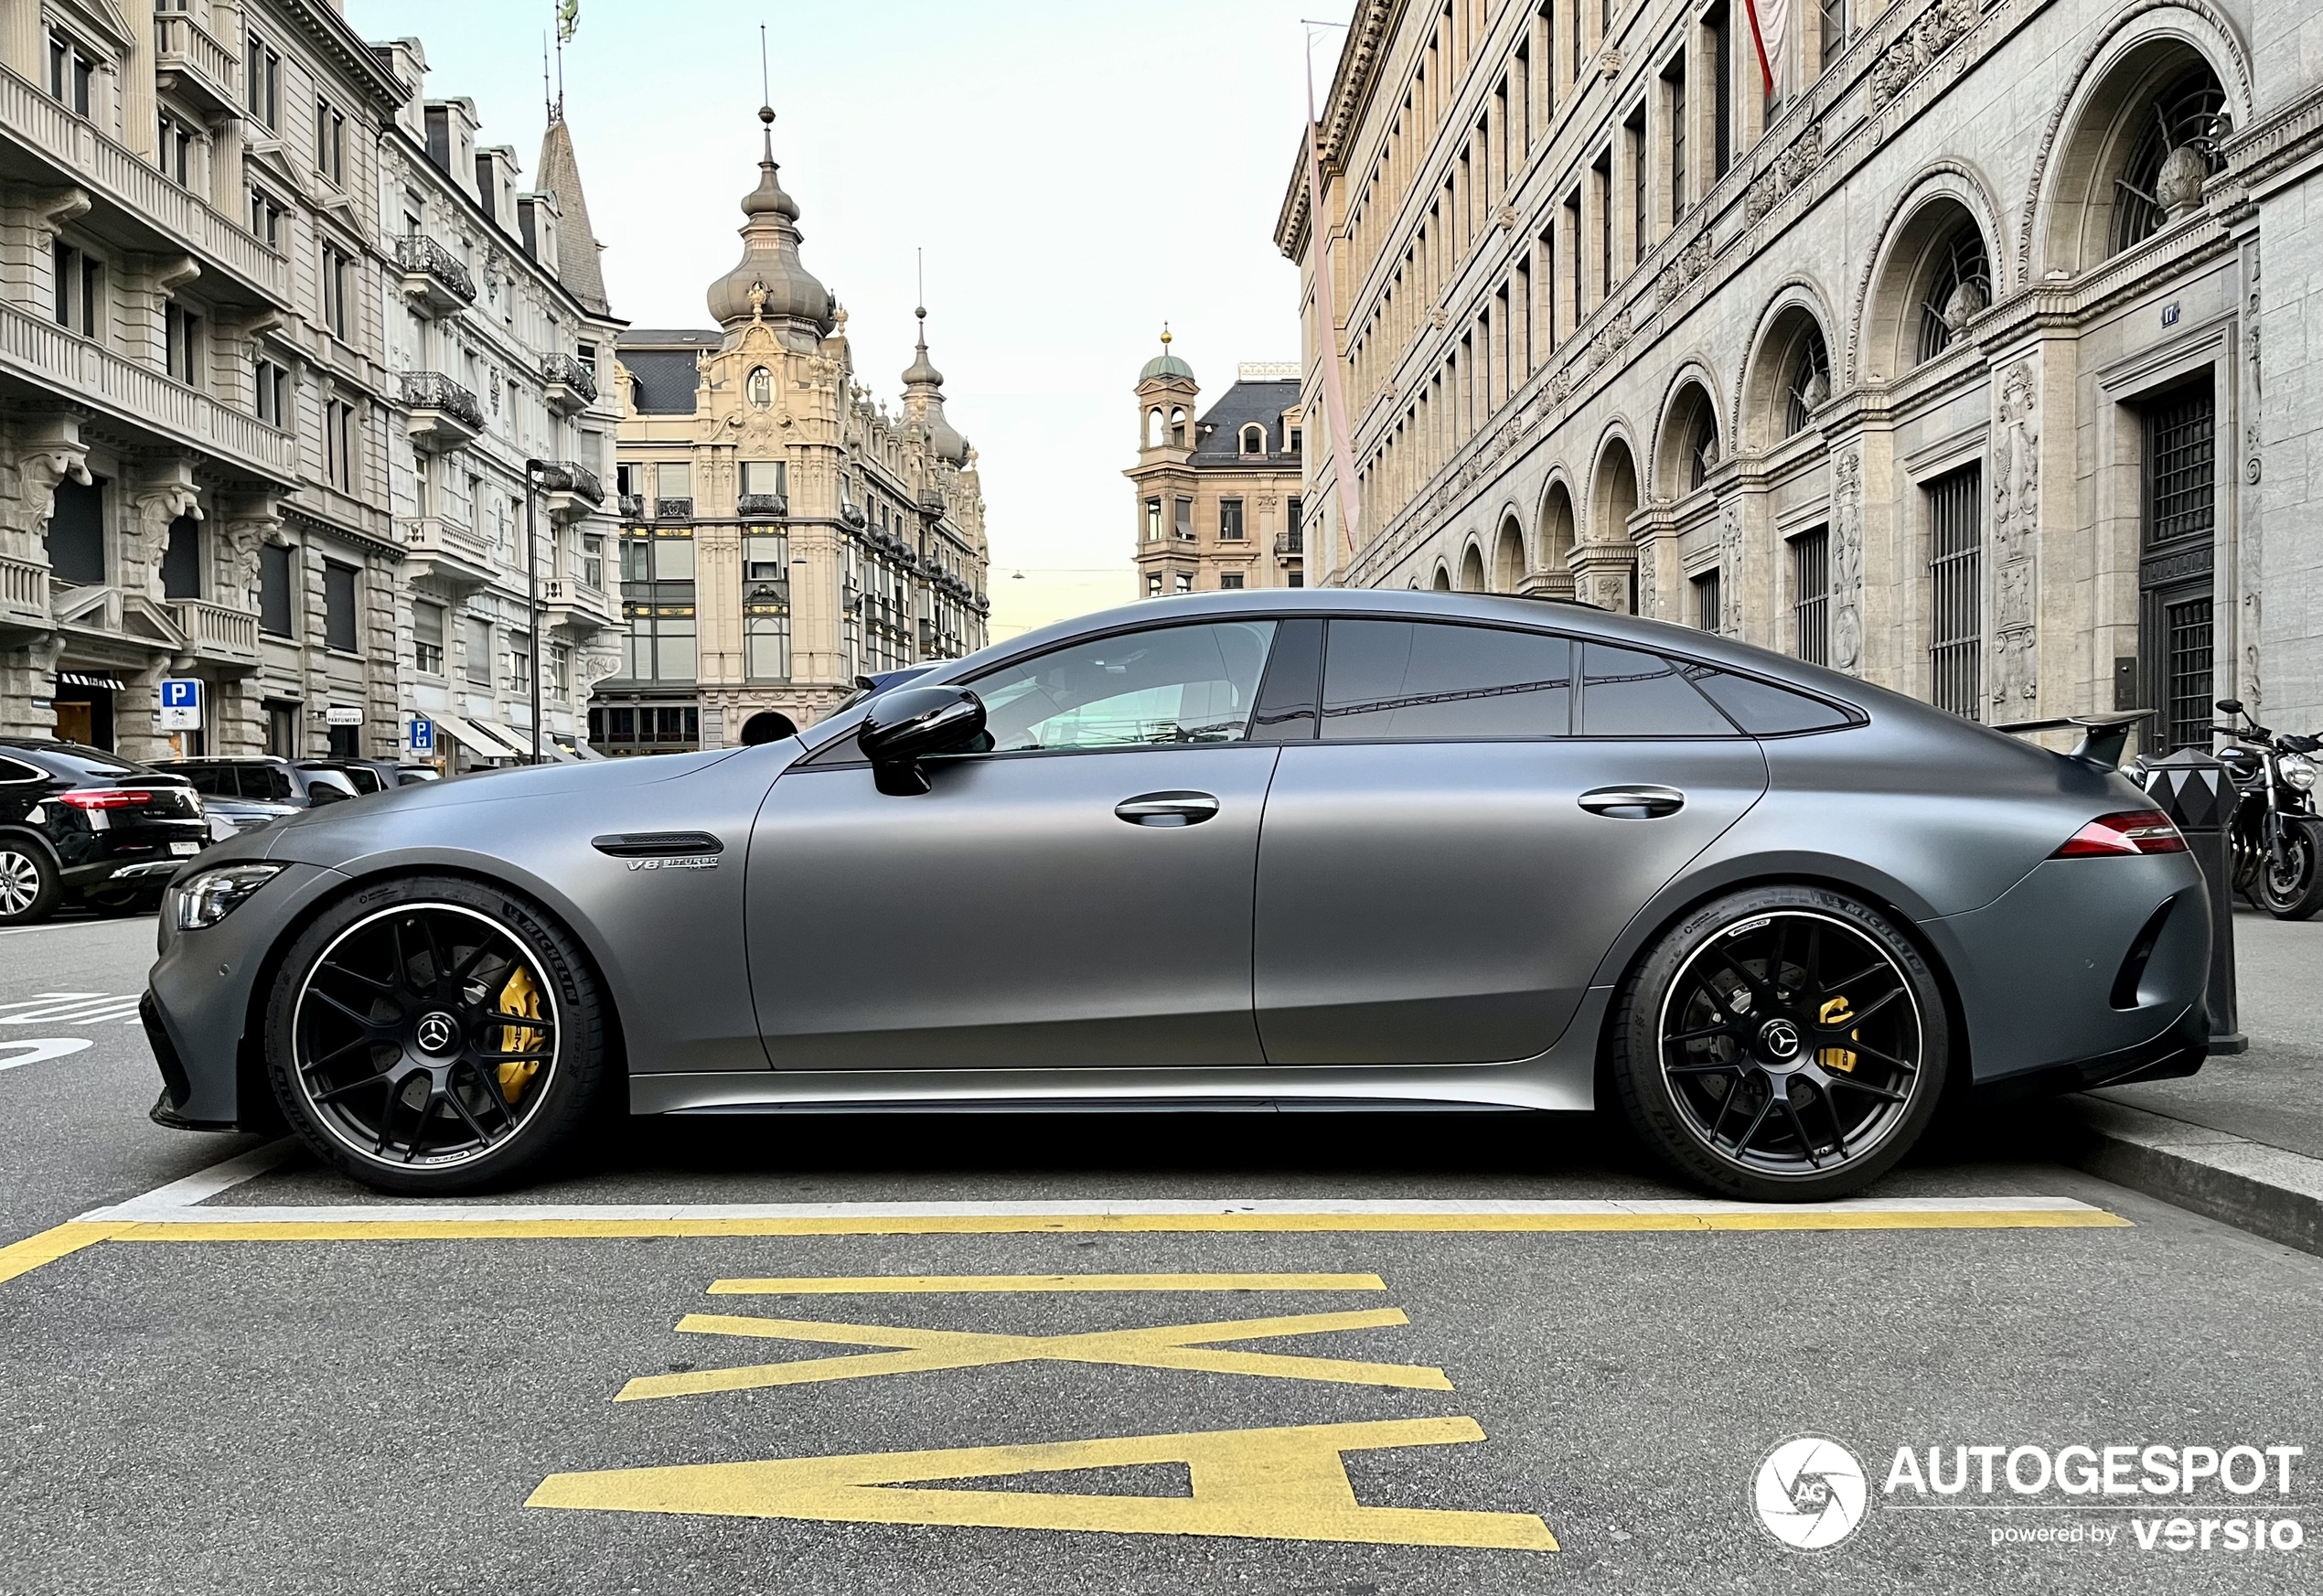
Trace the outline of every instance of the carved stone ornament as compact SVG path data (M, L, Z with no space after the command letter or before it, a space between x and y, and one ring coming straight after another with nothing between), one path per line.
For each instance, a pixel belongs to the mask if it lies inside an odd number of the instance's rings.
M1720 632L1728 637L1740 637L1742 629L1745 545L1740 504L1729 500L1723 508L1720 540L1721 579L1719 585L1721 604Z
M1660 612L1660 594L1658 570L1658 550L1661 539L1649 537L1641 541L1638 547L1638 581L1639 614L1654 618Z
M1982 7L1980 0L1935 0L1908 31L1883 53L1871 71L1870 100L1874 112L1884 107L1904 92L1936 59L1968 33Z
M1955 338L1963 333L1969 323L1987 308L1988 303L1983 288L1974 281L1961 281L1947 298L1942 316L1943 322Z
M1863 510L1862 465L1859 450L1851 447L1840 455L1836 464L1830 548L1830 659L1834 668L1853 672L1860 666L1862 637L1861 605Z
M1994 442L1993 513L1996 555L2001 562L2029 555L2038 517L2039 478L2039 447L2033 372L2029 361L2019 360L2004 374L1997 407L1997 431Z
M2155 180L2155 198L2174 222L2199 209L2208 177L2208 166L2200 152L2183 144L2170 150Z

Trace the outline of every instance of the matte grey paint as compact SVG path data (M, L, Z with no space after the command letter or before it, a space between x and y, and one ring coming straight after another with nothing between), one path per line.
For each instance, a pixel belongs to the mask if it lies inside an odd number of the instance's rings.
M1089 635L1221 616L1353 615L1462 618L1626 642L1785 682L1859 708L1868 723L1848 730L1758 741L1238 745L965 758L940 763L926 798L879 798L861 764L792 770L818 749L843 757L861 706L791 739L754 748L496 773L381 793L302 814L206 851L198 867L267 857L295 864L212 929L163 934L151 984L195 1089L187 1119L235 1120L235 1057L263 996L252 985L267 955L333 894L380 877L443 869L487 876L538 899L581 939L618 1011L635 1107L643 1111L873 1102L1384 1100L1586 1109L1611 997L1639 952L1685 906L1747 882L1810 878L1857 892L1907 920L1959 994L1973 1074L1983 1081L2143 1044L2169 1034L2200 999L2209 921L2197 894L2171 917L2133 1010L2105 1003L2119 959L2157 904L2200 882L2189 856L2042 862L2086 819L2147 802L2131 784L1846 677L1696 631L1571 606L1474 595L1321 590L1192 595L1058 624L928 672L923 681L967 681L1010 660ZM1587 814L1573 801L1583 789L1645 782L1686 791L1678 814L1647 821ZM685 830L720 838L715 863L605 856L594 836ZM1219 814L1194 826L1129 825L1112 812L1126 798L1187 790L1217 797ZM1333 772L1394 790L1330 790Z

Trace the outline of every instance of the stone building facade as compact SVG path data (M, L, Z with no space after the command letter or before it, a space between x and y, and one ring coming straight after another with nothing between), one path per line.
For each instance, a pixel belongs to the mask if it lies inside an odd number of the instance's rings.
M401 716L434 727L436 762L459 769L530 756L532 679L539 676L543 757L578 753L591 687L621 662L614 585L617 530L609 487L621 405L608 376L621 324L608 305L572 139L561 105L552 106L535 184L528 187L512 148L482 145L474 101L426 97L427 63L419 39L382 46L397 75L414 91L382 136L378 216L395 269L385 280L385 325L405 416L389 448L391 499L406 566L394 619L402 665ZM562 476L534 485L529 527L527 460L552 463Z
M716 330L631 330L619 340L617 479L624 630L621 669L597 685L589 710L591 743L614 755L726 744L810 725L851 692L856 677L972 652L986 642L988 550L976 455L946 416L942 374L930 362L924 327L895 411L857 382L843 308L799 259L798 206L780 186L771 149L772 111L760 112L767 129L758 187L744 198L743 259L708 291Z
M2121 706L2155 709L2146 746L2207 744L2208 699L2238 694L2279 727L2323 725L2323 370L2306 329L2323 271L2314 202L2323 196L2323 23L2311 7L2244 0L1849 0L1792 7L1778 97L1766 94L1740 0L1364 0L1316 130L1334 327L1317 323L1318 240L1301 158L1276 237L1302 270L1308 403L1317 406L1325 351L1341 361L1358 510L1350 536L1330 448L1308 451L1311 580L1561 594L1692 624L1828 663L1994 723Z
M398 400L380 314L383 262L374 213L377 134L407 91L331 5L305 0L196 0L161 11L79 0L0 2L0 732L88 739L140 758L196 751L389 752L397 739L396 591L402 555L389 512L389 456ZM156 728L158 681L169 674L204 679L209 702L202 732L166 736Z
M1191 366L1169 350L1172 336L1164 330L1162 352L1143 367L1137 386L1140 428L1138 464L1125 472L1134 486L1136 591L1147 597L1190 592L1304 585L1300 369L1296 364L1244 363L1228 391L1206 412L1197 410L1199 388Z

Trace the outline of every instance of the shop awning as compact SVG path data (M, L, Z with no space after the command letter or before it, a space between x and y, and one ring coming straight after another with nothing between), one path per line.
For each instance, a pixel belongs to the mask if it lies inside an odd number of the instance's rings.
M118 691L126 691L123 683L114 678L68 671L58 671L56 678L58 685Z
M530 758L529 746L517 744L512 735L487 723L446 713L434 716L439 734L464 746L474 755L489 760Z

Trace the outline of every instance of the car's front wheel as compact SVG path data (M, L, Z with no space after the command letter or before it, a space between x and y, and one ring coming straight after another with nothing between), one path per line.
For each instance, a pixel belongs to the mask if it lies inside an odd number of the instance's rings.
M317 1154L358 1180L386 1192L447 1195L508 1183L532 1173L572 1140L597 1101L610 1071L609 1005L577 944L534 902L469 879L417 877L369 887L329 908L301 934L284 959L269 997L267 1059L274 1091L287 1119Z
M1949 1034L1940 989L1918 948L1879 913L1850 897L1813 886L1771 886L1740 891L1699 907L1665 933L1643 959L1622 991L1612 1041L1612 1077L1628 1118L1649 1145L1684 1175L1725 1195L1760 1202L1839 1198L1860 1189L1900 1160L1926 1128L1944 1090Z

